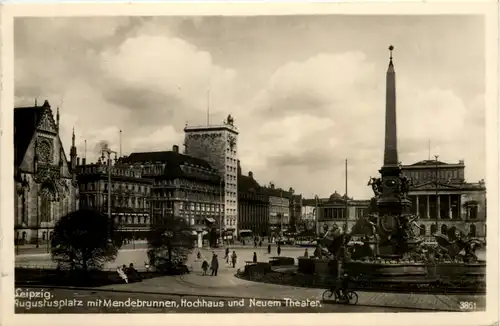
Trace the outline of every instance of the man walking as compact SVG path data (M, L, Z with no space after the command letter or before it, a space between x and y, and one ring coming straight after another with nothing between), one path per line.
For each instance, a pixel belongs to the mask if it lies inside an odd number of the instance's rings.
M214 252L212 259L211 264L212 274L210 275L214 276L217 276L217 273L219 265L218 259L216 254Z
M235 265L237 261L237 256L235 251L233 251L232 258L232 267L235 268Z

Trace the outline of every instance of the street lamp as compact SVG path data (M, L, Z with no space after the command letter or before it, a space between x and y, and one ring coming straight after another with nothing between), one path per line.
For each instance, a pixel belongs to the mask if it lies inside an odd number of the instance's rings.
M222 186L223 180L221 176L220 180L219 189L219 241L221 245L223 244L222 227Z
M109 220L111 221L111 154L115 154L115 158L117 153L113 151L107 147L106 147L102 149L102 157L103 161L106 157L105 154L107 154L108 178L108 200L107 211Z

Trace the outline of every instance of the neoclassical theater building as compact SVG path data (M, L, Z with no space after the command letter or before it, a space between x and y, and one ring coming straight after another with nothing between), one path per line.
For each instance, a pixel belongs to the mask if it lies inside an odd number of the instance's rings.
M15 240L17 244L40 244L49 242L55 224L61 216L78 209L78 191L75 170L77 154L75 144L75 136L73 131L72 146L70 152L70 161L68 162L59 134L59 114L58 109L55 120L49 102L45 101L41 107L36 104L32 107L19 107L14 109L14 212Z
M409 193L409 198L412 202L413 213L420 216L420 236L430 236L439 233L445 234L449 228L454 227L472 237L482 238L486 236L486 187L483 179L476 182L466 182L465 177L465 165L463 159L457 163L446 163L435 160L425 160L409 165L403 165L403 173L412 179L413 183Z

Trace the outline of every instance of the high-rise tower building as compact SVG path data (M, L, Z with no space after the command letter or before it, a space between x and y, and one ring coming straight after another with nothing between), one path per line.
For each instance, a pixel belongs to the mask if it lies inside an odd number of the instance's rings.
M225 210L222 219L222 229L228 231L238 232L238 186L237 182L238 172L238 151L237 144L238 132L233 119L230 114L222 125L188 126L187 124L185 128L185 154L194 157L205 160L214 168L218 170L222 178L224 193L223 197Z

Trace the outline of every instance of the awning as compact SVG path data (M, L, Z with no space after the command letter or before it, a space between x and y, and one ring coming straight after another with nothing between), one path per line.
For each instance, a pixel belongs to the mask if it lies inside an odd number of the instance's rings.
M215 219L213 218L207 217L205 218L208 222L213 223L215 222Z

